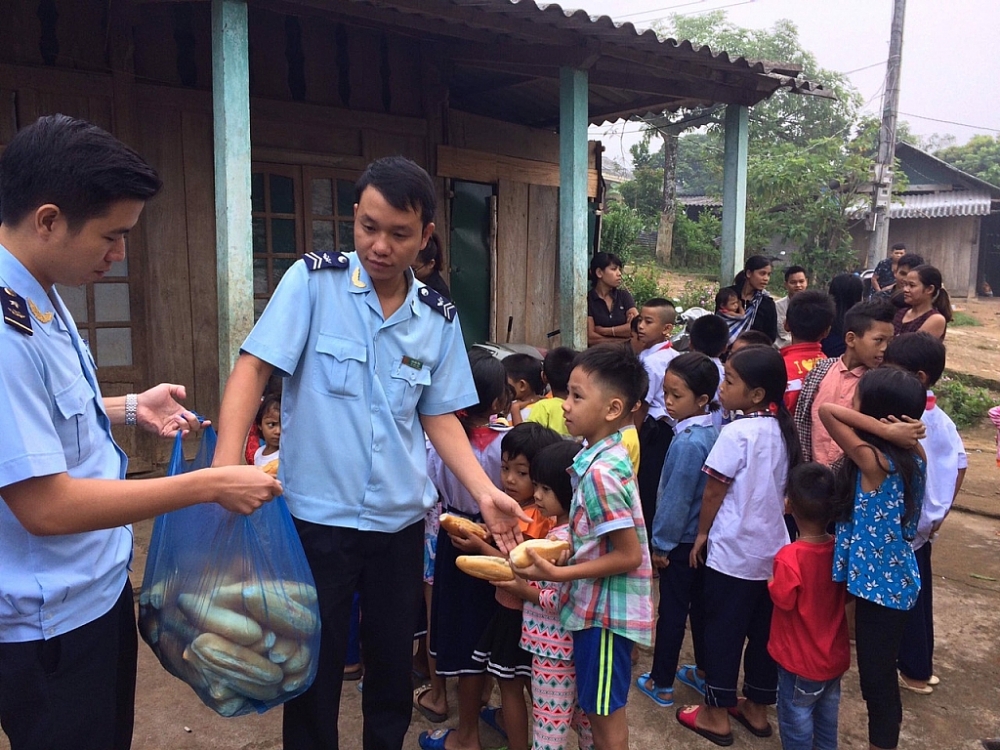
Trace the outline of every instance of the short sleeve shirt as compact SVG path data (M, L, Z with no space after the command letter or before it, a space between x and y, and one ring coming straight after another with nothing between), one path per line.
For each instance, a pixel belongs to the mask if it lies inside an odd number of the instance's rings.
M564 399L556 397L552 397L539 400L533 405L530 413L525 421L537 423L554 430L564 436L570 436L565 421L565 417L562 407Z
M326 268L310 271L304 261L296 262L283 277L268 306L241 349L270 364L287 377L282 399L282 459L279 471L290 510L295 517L318 524L393 533L421 520L434 501L434 491L427 478L427 454L419 415L442 415L478 402L457 316L451 321L418 298L430 293L407 272L409 289L403 304L386 320L370 278L353 252L346 268Z
M127 461L110 434L110 424L98 389L95 363L56 291L47 294L25 267L4 248L0 246L0 294L18 296L34 304L37 315L20 305L32 330L32 336L0 321L0 409L6 416L3 438L0 442L0 498L6 486L29 479L65 473L74 478L124 479ZM23 527L5 503L0 500L0 642L20 642L52 638L83 626L109 611L121 595L133 549L131 526L68 535L34 536Z
M648 416L654 419L663 419L673 426L676 422L666 413L665 400L663 389L663 381L670 362L680 354L673 348L670 342L657 344L641 353L640 358L648 374L649 385L645 400L649 407Z
M570 469L571 480L575 486L570 511L571 564L597 559L611 551L610 533L622 529L635 529L642 552L642 561L636 570L600 579L583 579L572 581L564 589L562 624L570 632L596 627L606 629L642 645L651 645L654 619L651 588L652 572L645 525L634 474L628 454L621 444L621 432L615 432L610 436L578 453Z
M862 366L848 370L841 357L833 365L820 383L810 407L812 436L811 434L813 460L830 466L843 455L843 451L828 433L819 416L819 407L825 403L833 403L850 408L861 377L868 369Z
M598 296L595 287L589 291L587 297L587 315L594 319L595 326L606 327L620 326L627 324L627 311L635 307L634 297L626 290L620 287L610 291L612 303L610 311L605 301Z

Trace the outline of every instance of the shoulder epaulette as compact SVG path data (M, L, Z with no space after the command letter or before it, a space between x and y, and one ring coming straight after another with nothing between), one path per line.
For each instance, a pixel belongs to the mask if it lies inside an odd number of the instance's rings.
M445 297L436 291L428 287L424 286L419 291L417 295L421 302L427 305L441 314L448 322L452 322L456 316L457 310L454 304Z
M345 254L338 252L333 252L326 251L322 252L314 252L306 253L303 257L309 271L315 271L327 268L346 269L349 265L349 260Z
M32 336L33 332L30 318L28 314L25 299L9 288L4 287L0 296L0 306L2 310L4 322L22 334Z

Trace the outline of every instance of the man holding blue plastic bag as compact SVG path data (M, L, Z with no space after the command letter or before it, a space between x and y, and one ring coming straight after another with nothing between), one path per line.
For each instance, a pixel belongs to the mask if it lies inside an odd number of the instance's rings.
M176 477L124 482L127 458L111 436L111 425L137 425L164 437L199 428L197 418L177 402L186 395L183 386L162 384L139 394L103 399L99 391L94 361L54 285L77 286L97 280L125 256L125 237L162 184L152 167L105 131L85 122L56 114L19 131L0 157L0 410L6 417L0 448L0 684L0 723L14 750L127 750L131 744L137 652L135 618L127 568L133 555L130 523L197 503L215 502L232 511L248 514L281 492L280 483L251 466L208 469Z
M282 396L282 459L278 474L316 581L321 615L320 667L312 688L284 705L283 738L287 750L337 750L337 722L353 592L360 591L366 671L363 698L365 750L399 750L412 712L411 671L412 641L421 596L423 520L435 493L426 476L425 432L448 466L478 500L484 517L503 545L512 545L519 507L485 475L454 412L478 401L454 305L413 278L410 268L434 230L435 190L425 170L400 156L372 162L356 185L354 253L312 252L288 270L243 348L223 396L216 463L236 464L267 378L276 370L287 378Z

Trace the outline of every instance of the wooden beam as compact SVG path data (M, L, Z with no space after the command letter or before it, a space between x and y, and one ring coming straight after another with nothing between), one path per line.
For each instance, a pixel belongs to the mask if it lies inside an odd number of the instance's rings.
M560 187L561 178L559 164L459 148L439 144L437 151L437 169L436 176L485 183L497 183L500 179L542 186ZM587 193L588 197L596 197L598 184L597 169L587 169Z
M251 157L247 5L243 0L212 0L212 35L216 240L218 293L219 361L220 395L239 353L239 349L254 323L251 210Z
M587 173L588 83L586 71L565 68L561 71L560 90L560 165L559 230L560 320L561 340L564 345L580 350L587 346L586 285L589 255L587 199Z
M748 138L748 107L731 105L726 108L725 118L722 229L720 283L726 284L743 268L745 249L745 227Z

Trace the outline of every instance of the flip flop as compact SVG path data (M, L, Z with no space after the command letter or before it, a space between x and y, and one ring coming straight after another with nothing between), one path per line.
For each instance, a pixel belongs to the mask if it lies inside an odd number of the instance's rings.
M644 673L637 678L636 685L641 692L646 695L658 705L662 707L669 707L674 704L672 687L658 687L651 677L650 673Z
M932 675L927 681L927 685L933 687L939 685L941 681L937 675Z
M441 723L447 720L449 714L437 712L421 703L420 698L432 689L430 685L425 685L418 688L414 691L413 704L414 708L429 721L433 723Z
M363 674L363 667L359 665L352 669L345 669L343 675L343 681L347 682L360 680Z
M446 737L454 730L450 729L437 729L430 732L422 732L418 738L418 743L422 750L446 750L445 745Z
M705 680L697 674L697 666L692 664L681 665L676 674L676 679L694 690L704 696L705 694Z
M746 698L738 698L737 706L729 707L726 709L730 716L746 728L753 735L760 738L767 738L773 736L773 728L769 722L764 729L753 726L740 709L740 705L746 701Z
M928 695L933 693L934 689L930 686L929 682L923 686L916 686L909 684L900 672L898 680L899 688L907 690L922 695Z
M685 706L678 709L676 713L677 721L684 727L692 731L719 746L726 747L730 746L734 743L733 733L721 734L717 733L701 728L696 725L697 716L704 707L701 704L696 706Z
M486 706L480 711L480 719L486 724L496 731L503 739L507 740L507 734L504 728L497 720L497 715L502 708Z

